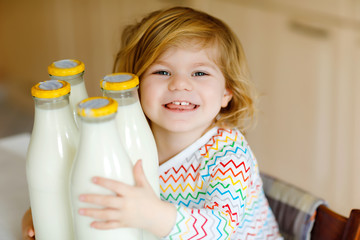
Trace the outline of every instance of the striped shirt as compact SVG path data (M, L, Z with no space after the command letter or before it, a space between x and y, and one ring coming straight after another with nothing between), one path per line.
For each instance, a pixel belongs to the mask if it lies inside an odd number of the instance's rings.
M177 214L176 223L170 233L163 239L209 239L213 240L218 239L262 239L281 239L276 221L265 196L263 190L257 162L243 135L236 129L224 129L216 127L210 130L194 143L178 154L160 166L160 187L161 199L177 205Z

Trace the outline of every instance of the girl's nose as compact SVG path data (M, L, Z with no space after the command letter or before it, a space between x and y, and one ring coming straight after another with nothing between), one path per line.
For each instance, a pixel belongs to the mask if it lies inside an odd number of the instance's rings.
M191 79L190 80L188 76L179 75L175 75L171 77L168 87L170 91L179 90L185 90L190 91L192 90L192 86Z

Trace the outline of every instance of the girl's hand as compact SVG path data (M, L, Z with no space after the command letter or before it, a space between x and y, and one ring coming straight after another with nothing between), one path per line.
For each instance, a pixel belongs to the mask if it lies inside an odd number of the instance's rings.
M79 214L97 219L90 226L99 229L110 229L124 227L129 227L146 229L159 237L167 235L171 230L176 220L176 208L173 204L166 202L160 200L153 191L144 174L140 159L135 165L133 170L134 172L135 186L133 186L117 181L99 177L94 177L92 181L96 184L113 191L116 195L83 194L78 198L81 201L102 206L104 208L83 208L79 209Z
M22 236L23 240L34 240L35 238L35 234L32 217L31 209L29 208L25 213L22 219Z

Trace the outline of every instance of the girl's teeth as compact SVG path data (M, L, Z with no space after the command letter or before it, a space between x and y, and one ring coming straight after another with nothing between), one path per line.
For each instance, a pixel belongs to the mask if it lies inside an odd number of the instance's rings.
M190 103L186 102L172 102L173 104L178 105L190 105Z

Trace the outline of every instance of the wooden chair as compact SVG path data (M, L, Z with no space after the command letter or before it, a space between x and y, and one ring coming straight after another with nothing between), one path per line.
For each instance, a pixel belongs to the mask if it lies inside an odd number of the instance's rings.
M311 233L311 239L320 240L360 240L360 209L353 209L351 212L349 217L347 218L333 211L324 205L320 205L316 211L316 216L314 224Z
M319 240L360 240L360 209L352 209L349 217L345 217L330 209L326 201L294 185L270 175L261 172L264 192L268 200L270 206L279 225L280 231L285 240L306 240L310 239Z

